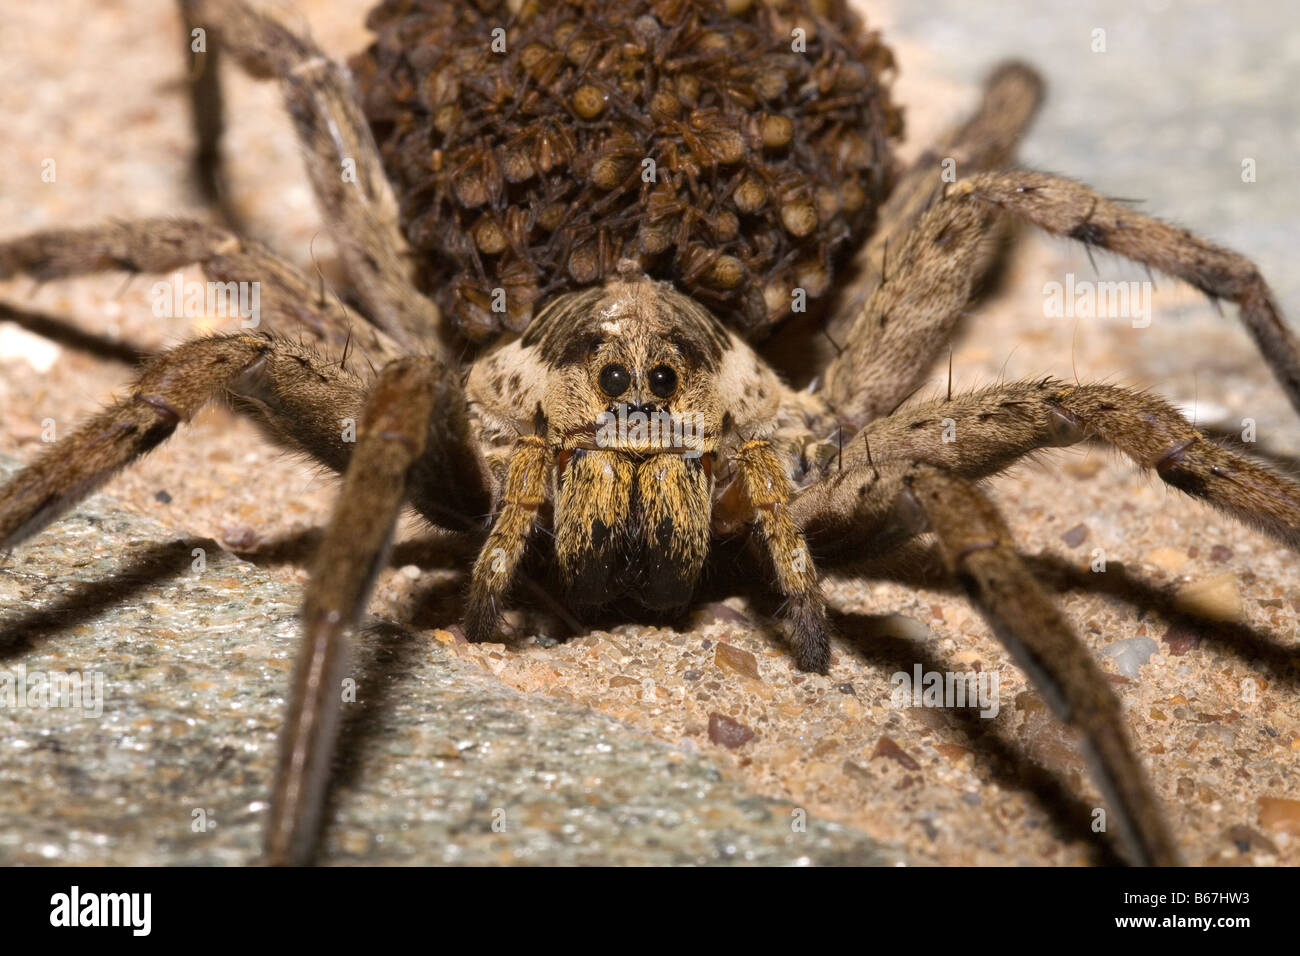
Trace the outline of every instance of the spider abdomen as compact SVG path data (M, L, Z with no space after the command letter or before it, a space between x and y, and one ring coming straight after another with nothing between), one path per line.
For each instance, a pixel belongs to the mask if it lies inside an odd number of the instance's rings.
M600 282L624 257L704 303L737 328L761 332L789 313L798 288L812 299L828 290L838 256L869 231L893 177L892 143L902 126L888 95L891 53L839 0L572 0L543 4L530 0L425 1L385 0L368 19L378 40L352 63L389 177L397 188L407 239L423 259L425 283L465 334L477 339L527 326L538 299Z

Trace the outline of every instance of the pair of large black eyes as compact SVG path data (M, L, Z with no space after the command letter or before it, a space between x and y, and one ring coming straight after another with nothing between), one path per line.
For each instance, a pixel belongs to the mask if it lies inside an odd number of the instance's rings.
M598 380L600 388L611 398L619 396L627 390L631 382L631 374L622 364L612 363L601 369ZM677 375L671 367L664 365L658 365L651 369L648 376L648 384L651 392L657 397L667 398L675 392L677 385Z

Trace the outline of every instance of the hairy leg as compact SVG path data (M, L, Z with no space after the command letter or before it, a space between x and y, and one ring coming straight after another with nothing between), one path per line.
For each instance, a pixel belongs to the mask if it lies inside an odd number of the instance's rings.
M344 635L363 611L399 511L409 498L436 522L448 508L462 521L439 521L459 531L465 522L457 507L486 506L487 492L473 448L456 446L463 435L432 415L440 400L449 400L448 416L454 423L459 390L449 390L447 370L432 358L407 358L387 364L367 394L359 378L316 359L309 350L260 334L241 334L194 340L151 359L128 393L52 447L0 489L0 552L22 543L103 484L108 478L160 444L210 400L227 396L275 439L347 474L339 505L319 551L304 608L305 643L296 671L268 832L267 853L272 862L305 862L313 846L337 722Z
M337 472L344 472L354 452L367 389L366 381L304 346L262 334L239 334L193 340L150 359L125 397L98 413L67 437L53 445L0 490L0 550L10 548L33 535L97 489L113 475L162 442L209 401L222 399L247 416L275 443L306 454ZM410 502L427 520L453 531L475 531L490 502L487 475L469 438L464 396L454 378L440 368L433 387L441 411L421 439L426 451L415 461Z
M502 604L510 589L536 523L538 511L545 501L547 476L552 463L551 455L543 439L535 435L519 438L512 455L497 516L487 540L479 553L472 573L470 593L465 615L466 638L476 642L492 640L498 631Z
M994 210L969 198L946 198L927 209L896 246L891 246L888 274L869 296L835 358L827 365L821 390L840 421L854 429L887 414L925 379L939 350L949 341L954 325L970 301L990 232L997 218Z
M445 372L435 361L411 358L390 363L380 373L365 402L357 441L331 522L315 558L302 614L304 632L293 680L266 835L266 859L273 865L308 863L315 844L337 732L346 655L345 638L364 611L377 574L387 554L394 526L407 496L409 478L423 451L435 405L436 380Z
M736 478L722 496L715 513L715 530L723 534L743 524L751 524L756 530L774 571L777 589L786 600L782 615L788 623L796 664L802 670L826 674L830 664L830 641L825 605L812 555L800 526L790 513L792 489L780 459L768 441L755 440L743 443L728 463L736 472Z
M262 370L273 347L271 339L260 335L240 335L196 340L161 354L146 366L127 396L100 412L67 437L55 443L0 490L0 550L11 548L39 531L103 484L108 478L167 439L181 422L190 420L196 412L242 376Z
M287 109L295 125L313 187L341 254L350 282L370 317L408 349L439 356L443 354L441 316L435 304L418 292L399 225L396 204L389 189L380 159L347 70L327 57L314 44L240 0L186 0L192 22L214 27L221 47L255 77L279 80Z
M969 480L994 475L1036 449L1069 445L1084 440L1102 441L1120 450L1142 468L1153 469L1165 482L1272 536L1288 547L1300 551L1300 482L1222 447L1192 426L1174 407L1157 396L1113 385L1073 385L1051 379L994 387L946 400L908 406L891 416L871 423L844 447L844 468L896 460L922 461Z
M870 294L881 284L885 267L892 266L900 246L918 218L943 188L945 171L962 178L979 171L1004 167L1013 161L1016 146L1032 120L1042 99L1043 82L1035 70L1016 61L999 65L988 78L982 100L975 114L947 133L922 153L900 178L880 212L880 225L856 256L852 267L853 283L839 296L837 309L826 326L833 341L845 340Z
M995 634L1041 693L1057 717L1080 732L1082 747L1134 862L1143 865L1177 865L1178 854L1144 770L1132 746L1120 705L1080 640L1016 552L1010 531L994 506L971 482L924 463L894 461L877 465L854 465L807 489L792 503L792 514L821 556L848 558L863 556L863 541L875 548L894 546L925 530L934 532L949 572L959 579Z
M85 228L43 231L0 242L0 280L25 274L46 281L111 270L123 270L134 273L163 274L197 263L213 283L257 283L260 311L258 328L285 335L307 332L329 347L340 349L356 346L375 362L395 358L401 351L392 338L364 321L352 321L343 308L295 268L260 243L240 237L220 227L184 219L141 219Z
M179 0L184 42L190 68L188 80L192 119L195 137L194 174L197 187L205 201L219 210L225 223L233 228L238 225L226 193L220 162L220 136L224 121L224 106L219 74L220 55L216 38L204 36L202 25L195 20L193 5L189 0ZM194 50L197 36L203 36L203 50Z
M978 174L957 183L918 220L895 261L891 251L890 276L873 293L858 316L840 354L828 365L823 390L829 402L851 425L860 426L891 411L922 381L970 297L976 264L998 211L1007 211L1055 234L1109 250L1186 281L1215 299L1225 299L1239 305L1241 319L1295 407L1300 411L1300 341L1283 321L1271 291L1249 260L1181 229L1140 214L1074 181L1038 172L1004 171Z

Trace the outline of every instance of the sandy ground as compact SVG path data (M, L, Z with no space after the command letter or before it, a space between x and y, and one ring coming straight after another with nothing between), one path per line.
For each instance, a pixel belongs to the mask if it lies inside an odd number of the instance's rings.
M628 626L555 644L525 631L508 645L465 646L445 631L457 618L461 582L454 563L408 521L371 608L446 646L456 667L481 668L513 688L603 712L710 760L744 786L906 848L912 860L950 864L1081 864L1100 860L1088 830L1098 798L1075 751L971 607L953 590L894 580L828 582L841 630L829 677L802 676L740 597L701 609L690 632ZM1074 626L1109 674L1189 862L1222 864L1300 863L1300 705L1297 700L1300 598L1295 557L1098 450L1079 447L1018 467L992 486L1028 556L1051 568ZM0 234L128 216L204 214L187 178L190 137L181 91L180 27L168 2L67 1L57 6L8 2L0 46L0 108L9 132L0 145ZM1255 420L1260 449L1294 457L1300 450L1300 426L1227 308L1222 319L1199 297L1164 280L1154 290L1152 325L1136 329L1127 318L1051 319L1044 317L1043 283L1095 276L1085 254L1067 244L1034 237L1019 245L999 293L970 320L953 353L955 388L1048 374L1154 387L1213 425ZM312 468L283 456L230 414L216 408L106 489L126 509L188 534L211 537L288 585L300 585L315 536L327 517L334 485ZM229 71L229 101L238 105L226 146L238 204L256 234L307 269L315 257L330 275L332 255L273 89ZM25 461L39 452L48 419L61 435L129 378L128 367L0 324L0 450ZM152 278L109 275L39 288L23 279L0 284L3 301L62 318L90 333L152 351L226 320L155 319L149 306ZM914 32L895 35L913 149L972 104L976 90L969 77L951 74ZM921 662L926 669L977 670L999 676L1001 709L995 719L891 704L891 675ZM297 0L291 20L307 22L326 51L341 57L363 44L364 0ZM718 742L715 714L740 723L755 735L734 749ZM1100 278L1146 278L1140 271L1102 260ZM1089 179L1093 155L1075 151L1067 171ZM899 24L892 6L870 6L872 23ZM1218 235L1250 226L1239 221L1197 223ZM1108 564L1104 575L1087 572L1101 549ZM56 182L40 179L44 161L55 162ZM1250 199L1232 205L1248 218ZM1048 46L1028 58L1051 60Z

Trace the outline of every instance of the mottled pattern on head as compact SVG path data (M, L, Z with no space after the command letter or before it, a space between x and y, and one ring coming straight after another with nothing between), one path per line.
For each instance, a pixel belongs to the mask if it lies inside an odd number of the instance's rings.
M672 285L643 277L619 278L609 280L605 285L557 298L538 315L523 337L523 345L536 348L539 355L550 367L557 368L583 361L605 343L616 339L636 352L644 353L646 344L656 339L670 344L690 368L716 373L729 340L726 331L712 314L693 300L673 290Z

